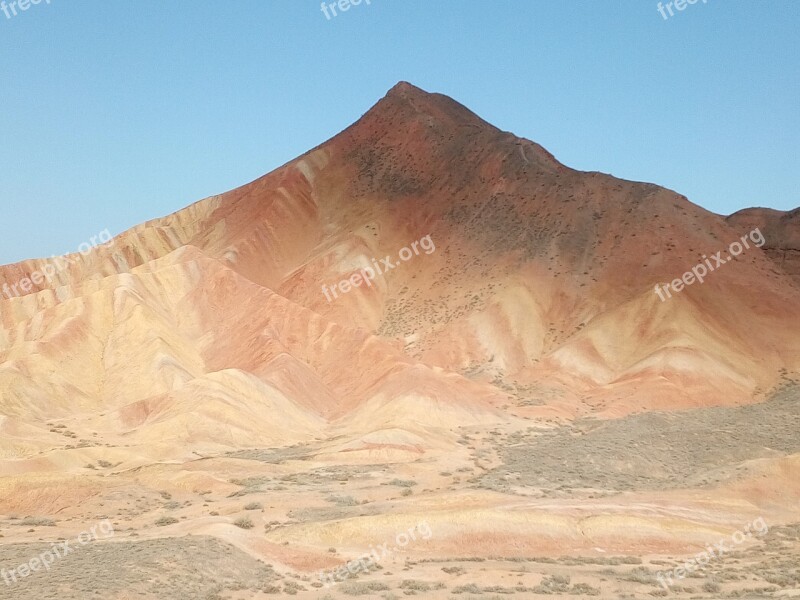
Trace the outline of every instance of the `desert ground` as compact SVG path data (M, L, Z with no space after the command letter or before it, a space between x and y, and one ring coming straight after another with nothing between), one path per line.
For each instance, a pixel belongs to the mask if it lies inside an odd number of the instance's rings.
M95 539L16 583L12 598L300 598L399 598L410 595L422 598L605 597L767 598L800 595L800 526L796 511L800 482L800 385L787 384L766 403L733 408L703 408L675 414L647 413L610 421L590 419L555 425L507 424L437 432L447 450L434 459L397 457L383 449L358 452L347 463L335 459L345 454L336 438L284 447L252 449L129 468L97 457L125 456L122 440L72 438L77 421L50 422L54 434L63 436L63 455L80 452L86 461L80 478L57 472L3 482L3 492L28 503L0 519L0 565L19 566L51 548L53 540L77 540L81 532L107 519L114 530ZM656 578L724 538L727 551L665 589ZM375 549L380 559L333 579L321 577ZM738 545L730 537L759 518L763 524ZM47 511L68 496L70 507ZM396 439L398 449L414 440Z

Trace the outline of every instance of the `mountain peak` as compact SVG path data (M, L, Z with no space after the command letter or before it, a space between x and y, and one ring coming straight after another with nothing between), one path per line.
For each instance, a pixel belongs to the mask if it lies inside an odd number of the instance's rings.
M385 123L390 122L395 127L402 127L422 118L427 123L437 122L446 126L462 126L467 125L497 131L495 127L461 104L447 95L429 92L406 81L400 81L391 88L382 99L375 104L365 115L369 120L376 119Z
M407 98L410 96L427 97L434 95L406 81L400 81L392 87L387 93L387 97L396 96Z

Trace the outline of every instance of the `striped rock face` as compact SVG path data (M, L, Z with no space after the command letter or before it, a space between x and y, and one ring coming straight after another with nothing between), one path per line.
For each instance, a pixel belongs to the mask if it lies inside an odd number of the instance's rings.
M191 534L236 547L242 561L260 559L288 573L325 572L324 582L349 583L330 572L391 539L386 565L412 554L443 561L459 558L583 556L580 573L598 585L609 556L692 555L759 517L778 528L799 520L800 436L797 425L800 365L800 213L752 209L727 217L711 214L665 188L567 168L538 144L499 130L451 99L400 83L355 124L324 144L260 179L109 239L102 235L81 254L0 266L0 383L0 547L19 548L44 536L2 516L39 515L55 520L52 538L67 538L101 514L155 542ZM419 563L419 578L439 578L452 590L463 566ZM522 577L524 587L558 590L557 571ZM491 563L474 584L495 584L516 566ZM601 593L636 592L634 579L621 578ZM765 542L752 535L739 549ZM250 517L253 528L233 524ZM14 585L37 585L35 576Z

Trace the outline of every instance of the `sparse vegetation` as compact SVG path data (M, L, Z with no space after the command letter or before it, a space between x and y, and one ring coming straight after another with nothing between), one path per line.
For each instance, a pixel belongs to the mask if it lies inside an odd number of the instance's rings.
M402 581L400 585L400 589L417 592L427 592L427 591L444 589L446 586L441 583L432 583L421 581L408 579Z
M285 581L284 584L283 592L290 595L295 595L301 591L306 591L305 587L298 583L293 581Z
M234 525L242 529L250 529L254 527L253 521L248 517L241 517L234 520Z
M68 560L60 560L57 569L41 569L15 586L9 597L15 600L83 600L89 598L152 598L157 600L224 598L232 598L231 592L246 590L256 591L278 582L278 576L271 567L229 544L208 536L190 536L186 537L128 541L117 540L113 543L91 543L71 552ZM51 549L51 543L0 545L0 565L19 565ZM168 564L168 577L164 572Z
M653 584L655 581L655 577L647 567L640 566L634 568L621 576L621 579L627 581L644 584Z
M471 583L472 584L461 585L454 587L451 591L451 593L456 594L470 593L473 594L482 594L482 590L477 584Z
M56 521L49 518L28 516L16 523L20 526L37 527L56 527Z
M569 591L570 577L568 576L555 575L546 576L542 579L541 583L533 588L534 593L541 594L548 594L564 593Z
M573 585L568 594L580 596L596 596L601 594L601 588L596 588L586 583L578 583Z
M412 487L417 485L417 482L410 480L405 480L396 478L387 483L389 485L407 488Z
M325 500L338 506L343 507L357 506L360 504L356 499L351 496L347 496L331 495Z
M776 391L767 402L745 406L701 408L679 413L644 413L608 421L596 421L589 419L548 431L534 429L513 434L505 439L500 453L504 464L479 478L476 486L512 494L514 486L552 489L551 495L567 495L573 489L588 488L614 491L668 489L688 486L707 487L737 475L736 467L746 461L767 456L776 451L786 454L800 453L800 413L797 409L798 387L791 385ZM592 456L592 461L575 461L575 456ZM660 433L642 442L644 434L655 431ZM627 457L623 464L617 459L621 451ZM746 434L741 423L747 423Z
M382 582L368 581L347 581L339 585L340 590L344 595L355 596L361 596L371 594L375 592L386 591L391 590L390 586Z

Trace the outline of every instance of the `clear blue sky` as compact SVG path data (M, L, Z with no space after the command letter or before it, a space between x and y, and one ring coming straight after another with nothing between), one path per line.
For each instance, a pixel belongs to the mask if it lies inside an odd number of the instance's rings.
M354 121L400 79L454 97L497 126L541 143L568 166L666 185L712 211L726 214L747 206L766 206L786 210L800 205L800 1L702 0L665 21L652 0L589 1L557 0L372 0L327 21L317 0L156 1L44 0L8 20L0 11L0 215L0 263L71 251L107 227L114 233L254 179L329 138Z

